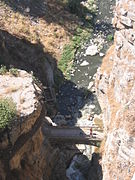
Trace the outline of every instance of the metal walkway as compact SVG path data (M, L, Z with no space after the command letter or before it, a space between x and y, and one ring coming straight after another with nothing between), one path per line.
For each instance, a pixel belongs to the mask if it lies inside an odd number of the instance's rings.
M97 146L99 146L99 143L102 141L103 137L103 132L99 129L101 128L95 127L61 127L54 126L46 127L44 126L42 129L44 135L48 137L50 142L57 144L60 143L65 144L63 143L76 144L87 144Z

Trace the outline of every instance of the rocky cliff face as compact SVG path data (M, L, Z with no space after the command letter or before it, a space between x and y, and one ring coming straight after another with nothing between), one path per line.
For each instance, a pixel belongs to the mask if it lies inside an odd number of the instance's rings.
M10 127L0 134L0 179L4 180L5 179L28 179L40 179L45 176L45 180L49 179L52 169L56 162L58 157L57 152L57 148L53 149L50 145L47 140L43 135L41 129L45 119L46 111L45 107L42 103L42 92L38 86L34 82L32 76L24 71L19 71L17 77L16 77L11 74L0 75L0 98L6 97L8 98L12 98L16 105L18 117L10 126Z
M109 179L130 180L135 178L135 128L134 130L135 124L135 0L117 0L116 5L115 16L113 22L116 29L114 44L109 50L106 56L103 60L103 63L97 74L97 91L98 97L104 116L104 125L106 137L106 141L104 146L102 163L103 167L103 176L105 180Z

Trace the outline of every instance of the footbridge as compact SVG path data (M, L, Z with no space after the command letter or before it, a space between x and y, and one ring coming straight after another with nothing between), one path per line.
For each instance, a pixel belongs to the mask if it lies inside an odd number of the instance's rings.
M71 127L63 127L53 126L45 127L45 125L42 129L44 135L47 136L50 142L56 144L60 143L65 144L63 143L74 144L87 144L96 146L100 146L99 145L103 138L103 133L101 129L95 126L87 127L77 127L79 126Z

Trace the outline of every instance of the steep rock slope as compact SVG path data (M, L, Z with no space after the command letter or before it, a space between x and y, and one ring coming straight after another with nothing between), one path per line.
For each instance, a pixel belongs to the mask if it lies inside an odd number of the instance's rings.
M117 0L116 4L115 15L113 22L116 29L114 44L108 51L106 56L103 60L102 65L97 74L97 81L96 79L98 97L104 116L104 125L106 137L105 136L106 141L104 146L102 163L103 167L103 176L105 180L109 179L130 180L135 178L135 128L135 65L135 0Z
M12 35L20 38L21 39L25 39L33 44L42 44L44 51L50 53L54 58L59 59L63 48L65 44L69 42L69 38L73 33L78 25L79 25L78 18L74 15L70 13L59 3L61 1L53 0L41 0L35 1L31 0L27 1L28 0L21 1L15 0L13 4L10 0L0 0L0 29L4 30L8 32Z
M17 76L11 75L13 74L8 73L4 75L0 75L0 98L11 98L16 104L18 118L15 119L10 125L10 126L3 131L0 128L0 179L4 180L5 179L28 179L42 179L45 175L46 180L50 177L52 169L56 162L58 157L57 148L55 149L52 148L45 137L43 136L41 128L45 121L46 109L42 102L42 92L38 86L34 83L32 76L25 71L19 71Z

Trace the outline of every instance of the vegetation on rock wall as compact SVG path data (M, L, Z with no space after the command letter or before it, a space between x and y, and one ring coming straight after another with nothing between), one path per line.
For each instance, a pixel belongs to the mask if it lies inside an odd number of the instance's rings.
M3 75L7 73L7 71L6 66L1 65L0 71L0 75Z
M92 29L91 27L87 28L84 28L84 29L80 27L78 27L74 35L71 39L71 42L69 44L65 45L63 51L60 61L58 62L58 66L60 70L64 73L64 76L65 74L67 78L69 78L68 73L68 72L71 68L73 64L72 62L74 58L76 52L86 40L90 37Z
M109 41L113 41L114 39L114 38L113 34L109 34L108 36L107 34L107 40Z
M16 114L16 106L14 102L13 103L12 99L5 98L7 99L0 99L0 129L2 129L9 125L14 118L15 118Z
M4 74L8 73L14 76L18 76L19 72L18 73L18 69L13 67L8 70L6 67L7 66L1 65L0 71L0 75L4 75Z
M64 46L63 51L61 58L58 63L58 67L64 74L68 79L70 78L69 75L70 74L69 71L71 70L76 51L80 48L85 41L91 36L92 28L93 30L92 24L92 20L97 10L96 1L92 0L87 1L85 2L81 0L60 0L64 5L64 6L68 7L70 11L83 19L83 21L82 25L78 26L75 31L71 39L70 43L69 43Z

